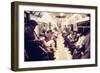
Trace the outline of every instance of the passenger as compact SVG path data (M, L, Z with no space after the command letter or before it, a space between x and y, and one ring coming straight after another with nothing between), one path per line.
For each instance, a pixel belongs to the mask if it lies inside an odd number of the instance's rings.
M56 40L54 36L54 32L51 31L53 30L48 30L45 36L45 39L47 46L49 56L49 60L54 60L55 59L54 54L54 53L56 50L56 44L55 46L56 42L55 43Z
M38 24L36 21L32 20L31 19L28 23L28 24L25 25L25 34L24 32L25 36L24 34L25 39L24 37L25 41L24 43L25 51L25 61L35 61L48 60L48 55L46 51L42 46L41 43L43 41L39 40L39 38L36 34L34 30L35 28Z
M86 32L83 32L81 36L80 35L79 39L75 44L76 49L74 51L73 55L73 59L81 59L82 55L84 54L85 56L86 51L90 52L89 51L90 49L90 45L89 41L90 43L89 39L90 41L88 34L89 33L88 30L86 34ZM87 36L88 36L88 37L87 38ZM86 49L87 49L87 50L86 50Z
M83 59L90 58L90 34L88 34L87 33L86 38L84 41L84 51L81 58Z
M71 31L71 33L67 36L64 37L64 41L65 47L69 48L69 50L73 56L73 52L75 48L75 47L74 43L78 41L78 36L76 31Z
M71 31L70 35L68 35L68 38L72 44L78 41L78 38L77 31Z

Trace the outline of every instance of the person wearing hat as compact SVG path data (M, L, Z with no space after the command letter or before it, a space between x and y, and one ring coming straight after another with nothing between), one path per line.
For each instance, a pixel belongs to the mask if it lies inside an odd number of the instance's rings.
M48 57L44 48L40 47L41 44L39 39L38 38L38 37L34 30L35 28L38 24L35 20L30 20L26 25L25 23L24 36L24 44L25 52L24 50L25 56L24 58L26 58L23 60L28 61L36 61L47 60L48 58Z

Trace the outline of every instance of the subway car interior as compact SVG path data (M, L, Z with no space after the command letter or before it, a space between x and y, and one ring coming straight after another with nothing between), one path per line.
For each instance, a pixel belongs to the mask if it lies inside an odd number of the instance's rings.
M31 11L25 10L27 11L24 11L24 45L24 61L40 61L57 60L66 60L83 59L89 59L90 57L90 29L90 14L82 13L75 13L57 12L51 12L35 11Z

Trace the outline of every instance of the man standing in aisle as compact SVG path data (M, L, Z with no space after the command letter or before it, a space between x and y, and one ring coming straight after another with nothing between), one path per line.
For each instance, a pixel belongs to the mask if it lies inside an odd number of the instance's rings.
M25 25L24 36L24 41L25 39L24 44L25 52L24 50L25 54L25 61L36 61L47 60L48 58L47 54L44 48L40 47L42 43L41 42L36 34L34 30L35 28L38 24L36 21L32 20L31 20Z

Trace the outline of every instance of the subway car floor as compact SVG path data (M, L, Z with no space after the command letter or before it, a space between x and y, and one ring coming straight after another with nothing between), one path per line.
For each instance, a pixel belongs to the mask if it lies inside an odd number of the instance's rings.
M63 42L64 44L64 40L62 36L60 35L58 35L57 42L57 51L56 49L55 56L56 60L68 60L72 59L72 57L69 50L67 49L69 48L65 48Z

